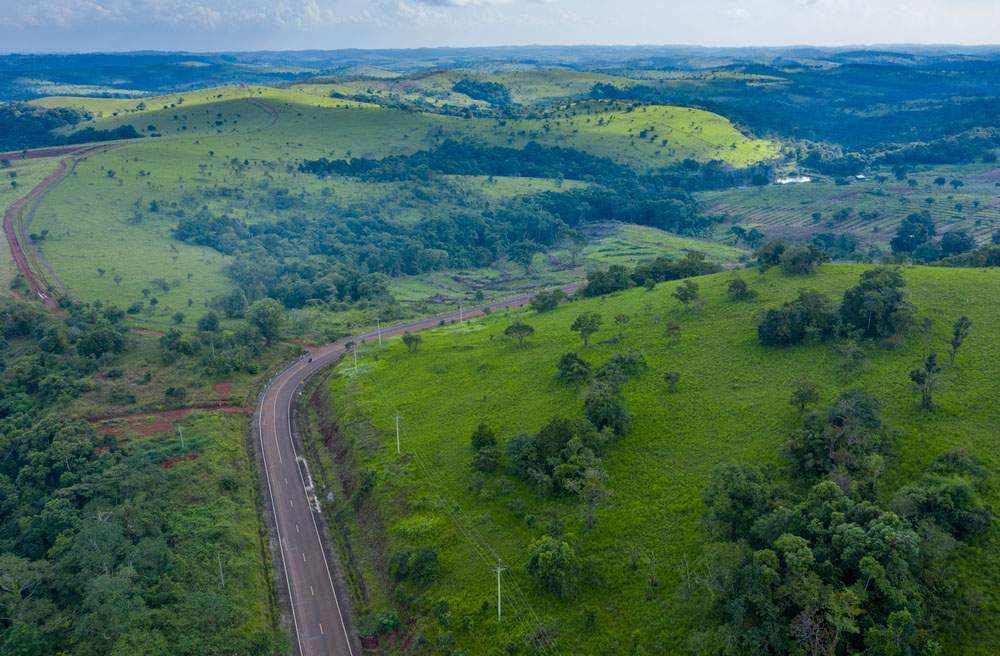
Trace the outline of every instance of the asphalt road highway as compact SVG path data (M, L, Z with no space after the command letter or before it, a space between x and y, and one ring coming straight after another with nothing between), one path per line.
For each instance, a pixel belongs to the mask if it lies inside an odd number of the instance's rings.
M281 562L274 565L284 573L295 635L293 642L302 656L353 656L361 652L352 626L347 599L336 584L331 564L334 554L326 553L320 534L319 502L315 497L307 466L300 456L302 452L300 439L292 428L292 408L300 390L309 378L340 359L349 342L369 342L378 338L378 332L374 331L326 345L292 363L271 380L261 395L255 415L274 524L271 540L278 543ZM449 322L460 319L457 312L386 327L381 330L382 339L437 327L442 320ZM466 310L460 315L465 319L482 316L486 310L495 311L527 304L531 297L525 295ZM562 288L569 294L579 286L575 284Z

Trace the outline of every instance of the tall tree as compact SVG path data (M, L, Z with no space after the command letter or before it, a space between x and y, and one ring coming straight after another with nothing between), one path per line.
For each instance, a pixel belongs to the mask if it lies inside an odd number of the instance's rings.
M957 319L953 325L952 336L950 342L950 364L954 364L958 350L963 344L971 328L972 322L967 316L963 315Z
M933 393L937 386L937 381L941 368L937 361L937 354L932 352L928 355L923 364L922 367L911 370L909 376L913 384L914 391L920 394L921 398L921 407L928 410L934 408L933 397Z
M589 345L589 340L592 335L598 331L602 323L602 318L600 314L593 312L585 312L576 318L570 328L571 331L579 333L585 347Z

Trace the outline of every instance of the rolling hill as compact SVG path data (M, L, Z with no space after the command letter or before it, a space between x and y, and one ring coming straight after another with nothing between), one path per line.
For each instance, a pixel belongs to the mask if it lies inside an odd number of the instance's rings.
M627 640L643 653L682 652L695 621L677 594L682 572L697 560L705 540L702 493L715 466L732 462L783 467L789 436L800 420L788 399L794 382L805 377L818 383L822 407L846 389L867 389L879 399L885 419L895 435L880 493L886 499L943 452L960 446L992 469L997 466L995 397L1000 393L994 372L1000 362L993 336L1000 327L1000 316L990 299L1000 291L1000 281L988 270L907 268L904 276L919 317L934 321L929 337L914 334L894 347L865 345L864 365L854 374L843 373L843 360L832 345L817 343L785 348L762 348L756 337L755 316L809 287L837 299L865 270L859 265L827 265L811 278L745 271L740 274L759 295L753 302L730 301L724 292L733 272L697 279L705 305L686 311L671 295L677 283L574 302L544 315L522 310L429 332L412 353L400 342L361 345L357 368L346 359L312 400L324 420L324 445L313 442L315 464L336 475L345 488L329 483L334 494L350 494L361 479L372 496L330 507L328 520L348 531L368 600L357 605L376 615L395 605L416 622L411 633L431 643L442 635L470 653L498 653L498 646L533 644L542 653L612 653ZM553 417L577 418L582 412L581 390L556 380L556 363L565 352L574 351L597 368L614 354L639 351L650 366L623 388L632 428L603 452L611 496L598 506L594 528L587 529L583 504L571 497L546 495L501 467L496 473L476 473L471 465L470 436L483 421L496 433L501 450L519 434L537 431ZM960 585L975 602L959 608L940 636L947 653L987 654L1000 631L996 611L996 527L959 554ZM557 531L578 550L587 572L577 592L565 599L542 591L525 571L533 541ZM971 318L974 328L955 364L944 369L935 412L919 411L907 372L919 363L928 347L944 353L951 324L961 313ZM426 587L395 583L390 574L393 553L424 547L438 549L442 575ZM585 348L569 326L586 310L602 314L604 325ZM494 603L496 558L505 565L504 622L497 626ZM502 334L516 320L535 328L522 347ZM664 371L680 372L675 394L664 381ZM400 416L402 456L396 456L395 416ZM679 326L676 342L664 332L670 321Z

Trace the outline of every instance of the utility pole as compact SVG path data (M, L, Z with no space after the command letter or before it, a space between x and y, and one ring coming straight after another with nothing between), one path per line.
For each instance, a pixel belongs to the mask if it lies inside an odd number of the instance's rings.
M461 303L459 305L459 323L463 323L463 307Z
M497 579L497 595L498 617L498 623L501 623L502 617L502 608L501 585L501 573L504 571L501 565L501 561L498 557L498 565L496 569Z
M219 569L221 587L225 588L225 582L223 570L221 560L221 556L217 551L217 558Z
M382 344L382 337L380 323L380 319L377 318L377 324L378 342L381 347Z
M400 455L401 450L400 447L400 429L399 422L400 418L398 414L396 414L395 419L396 439L397 451L397 455Z
M185 449L185 445L183 431L183 427L179 425L178 426L178 433L181 441L182 449L183 450Z
M358 366L357 355L357 345L355 345L352 349L354 361L354 372L357 373Z

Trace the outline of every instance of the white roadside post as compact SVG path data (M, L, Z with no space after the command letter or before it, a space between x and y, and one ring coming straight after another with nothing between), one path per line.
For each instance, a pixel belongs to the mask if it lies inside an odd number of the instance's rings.
M397 452L397 456L399 456L401 452L400 443L400 426L399 424L400 418L398 414L395 417L396 440Z

